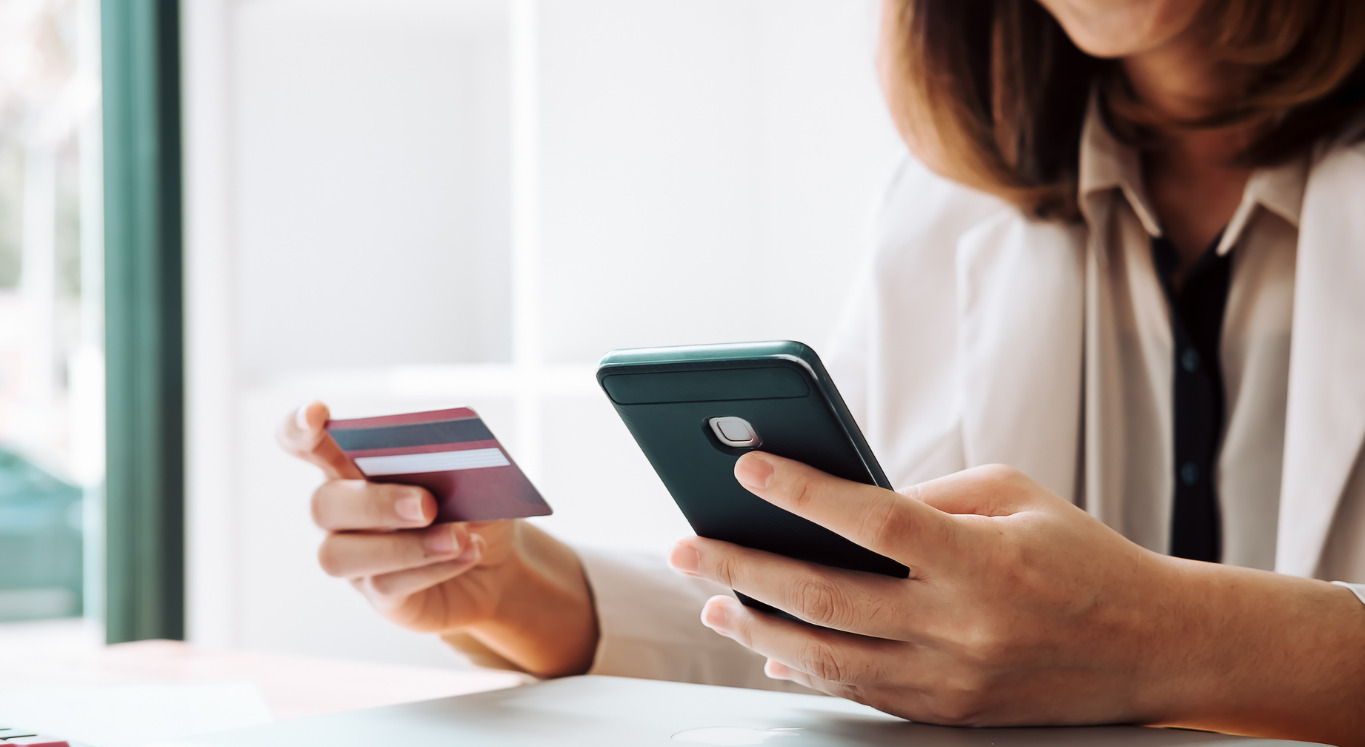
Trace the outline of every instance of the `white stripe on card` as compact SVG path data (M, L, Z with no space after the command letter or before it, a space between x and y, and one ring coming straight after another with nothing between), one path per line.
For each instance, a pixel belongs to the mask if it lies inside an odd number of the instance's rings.
M499 448L487 448L455 451L355 458L355 463L365 475L370 477L510 466L509 462Z

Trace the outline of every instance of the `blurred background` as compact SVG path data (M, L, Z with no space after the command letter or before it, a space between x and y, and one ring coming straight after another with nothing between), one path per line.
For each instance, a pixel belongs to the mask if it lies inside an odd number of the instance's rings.
M87 553L84 542L98 542L97 512L103 471L102 290L101 259L98 4L92 0L0 1L0 621L80 617L87 607L98 610L98 544Z
M293 407L317 397L344 418L469 404L479 411L555 508L541 525L571 542L661 554L689 529L594 382L594 363L610 348L789 337L820 347L832 330L863 252L869 215L898 155L898 142L879 99L872 59L876 4L868 0L188 0L178 6L183 242L185 636L198 644L421 664L461 665L439 642L383 623L350 587L318 570L307 503L320 475L278 451L272 432ZM100 624L104 452L99 6L95 0L0 0L0 619L86 617L63 628L87 635Z

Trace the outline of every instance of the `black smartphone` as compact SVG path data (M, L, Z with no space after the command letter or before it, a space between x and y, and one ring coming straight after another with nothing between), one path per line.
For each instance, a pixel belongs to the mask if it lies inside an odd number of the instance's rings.
M732 474L736 460L747 451L757 450L796 460L840 478L890 489L890 485L819 358L811 348L797 341L766 342L613 350L600 361L597 380L695 532L700 536L829 566L907 578L908 567L858 545L817 524L765 502L742 487ZM767 612L781 612L739 593L741 602Z

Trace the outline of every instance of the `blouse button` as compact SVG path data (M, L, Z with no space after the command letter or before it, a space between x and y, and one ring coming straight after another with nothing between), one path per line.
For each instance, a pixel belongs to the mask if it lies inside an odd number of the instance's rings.
M1193 373L1198 369L1200 361L1200 357L1197 351L1192 348L1187 348L1181 356L1181 364L1185 371L1189 373Z
M1180 478L1184 485L1192 487L1198 482L1199 474L1199 468L1195 462L1190 461L1183 464L1180 470Z

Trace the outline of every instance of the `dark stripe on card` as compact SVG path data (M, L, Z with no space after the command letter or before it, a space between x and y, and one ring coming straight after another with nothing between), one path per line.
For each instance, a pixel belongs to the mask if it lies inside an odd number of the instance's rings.
M328 431L344 451L388 448L399 448L438 444L446 444L476 441L494 440L494 436L479 418L371 428L337 429Z

